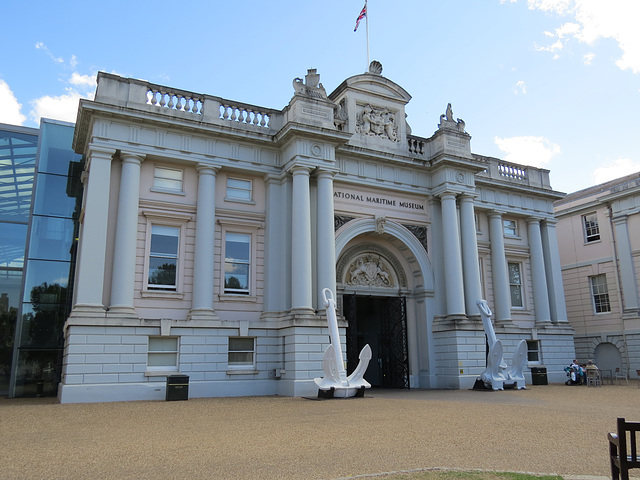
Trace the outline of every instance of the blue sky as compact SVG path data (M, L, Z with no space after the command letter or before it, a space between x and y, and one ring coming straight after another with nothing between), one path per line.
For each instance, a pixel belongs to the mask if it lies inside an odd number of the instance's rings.
M368 5L370 57L383 63L383 75L401 85L413 97L406 110L413 135L431 137L448 102L453 106L454 116L465 121L473 152L550 170L552 188L568 193L640 170L639 126L640 106L640 0L369 0ZM281 110L293 96L292 79L304 76L308 68L316 68L328 93L345 79L367 70L365 22L354 32L355 21L365 0L326 0L318 3L287 0L230 2L216 0L172 2L167 1L113 0L109 4L72 0L61 2L0 0L3 23L0 36L0 123L37 126L40 116L74 122L79 98L92 98L98 70L187 90Z

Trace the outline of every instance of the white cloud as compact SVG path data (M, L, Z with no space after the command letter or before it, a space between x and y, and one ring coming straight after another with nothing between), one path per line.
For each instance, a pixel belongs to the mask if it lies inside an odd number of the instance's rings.
M85 95L81 95L78 91L71 89L67 89L67 94L56 96L44 96L34 100L31 103L33 107L29 115L32 120L36 122L42 117L71 122L76 122L78 107L78 103L81 98L88 97Z
M595 54L591 52L588 53L583 56L583 57L585 65L591 65L592 62L595 57Z
M541 167L550 162L553 156L561 153L561 149L559 145L553 143L544 137L526 136L503 138L495 137L494 142L505 154L504 159L510 162L537 167Z
M551 36L549 31L543 32L545 36L559 39L549 47L535 47L540 51L556 52L561 49L563 44L572 39L591 45L598 39L613 39L622 51L622 56L616 61L616 65L622 70L629 69L634 73L640 73L640 30L637 26L637 20L640 16L640 1L633 0L528 0L528 9L555 13L562 16L571 16L575 21L562 24Z
M22 125L26 120L26 116L21 113L22 106L18 101L10 87L5 81L0 79L0 105L3 105L0 109L0 123L4 123L16 125Z
M69 81L72 85L89 87L96 88L96 79L97 75L81 75L77 72L73 72L71 77Z
M64 59L60 57L55 57L44 43L40 42L36 43L35 48L38 49L43 50L54 62L59 63L64 63Z
M514 94L518 95L520 93L525 94L527 93L527 89L526 84L524 81L521 80L517 82L515 87L514 88Z
M595 169L591 176L594 184L599 184L640 171L640 161L634 161L628 158L620 158L609 162L603 166Z

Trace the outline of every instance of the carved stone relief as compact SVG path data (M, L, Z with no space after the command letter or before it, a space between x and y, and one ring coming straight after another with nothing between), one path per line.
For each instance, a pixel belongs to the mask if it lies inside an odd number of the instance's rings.
M387 263L380 255L370 254L364 254L359 256L349 265L345 280L345 285L360 286L387 287L395 287L395 283L391 268Z
M327 98L326 91L321 83L319 82L320 76L315 69L309 69L304 81L300 78L296 78L293 80L293 84L295 95L299 95L317 98Z
M346 286L357 286L391 288L405 288L407 284L406 276L401 264L390 251L383 247L373 244L360 244L349 249L341 255L336 267L337 281Z
M344 97L339 103L337 107L335 107L334 112L334 124L338 130L343 131L344 130L348 120L348 113L346 105L346 100Z
M336 231L343 225L354 219L354 217L336 215L334 217L334 231Z
M438 125L438 129L452 129L460 132L465 134L465 122L461 119L454 120L451 104L450 102L447 106L445 114L440 115L440 122Z
M406 228L416 237L427 253L428 253L427 234L427 227L423 226L415 225L402 225Z
M356 132L364 135L385 138L395 142L399 141L398 138L398 127L395 113L390 111L386 108L379 108L367 104L366 106L358 107L359 111L356 118Z

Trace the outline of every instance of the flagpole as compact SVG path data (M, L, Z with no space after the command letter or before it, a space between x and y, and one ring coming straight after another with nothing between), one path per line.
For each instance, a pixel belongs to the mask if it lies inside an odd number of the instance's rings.
M366 68L368 72L368 69L370 64L369 47L369 33L368 24L369 12L368 7L367 0L365 0L366 15L365 17L366 23L366 27L367 47L367 63Z

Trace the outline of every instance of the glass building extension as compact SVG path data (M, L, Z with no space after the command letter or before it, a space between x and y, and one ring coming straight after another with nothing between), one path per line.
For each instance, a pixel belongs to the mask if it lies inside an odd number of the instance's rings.
M56 395L60 378L63 347L63 327L70 310L78 217L82 192L80 176L82 166L81 157L71 150L74 128L74 124L43 119L34 141L32 136L33 158L27 196L20 206L27 204L20 223L14 221L11 225L20 225L22 236L17 238L22 248L18 269L14 270L18 287L11 295L15 311L12 317L15 333L2 330L2 345L8 352L3 351L2 366L2 395L13 397ZM0 211L4 213L5 205L11 205L3 195L0 199ZM0 243L4 257L5 239L3 233Z

